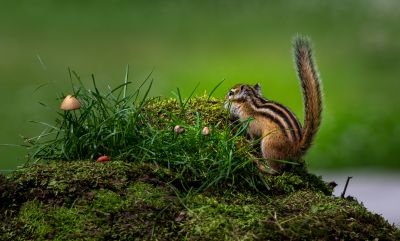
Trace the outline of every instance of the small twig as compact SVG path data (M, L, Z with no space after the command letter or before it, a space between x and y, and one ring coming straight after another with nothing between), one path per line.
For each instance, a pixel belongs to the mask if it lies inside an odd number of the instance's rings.
M283 227L282 227L277 218L277 215L275 211L273 217L274 219L276 224L280 230L280 231L284 231Z
M341 195L341 198L344 198L346 192L349 182L352 177L350 176L348 176L346 182L344 189Z

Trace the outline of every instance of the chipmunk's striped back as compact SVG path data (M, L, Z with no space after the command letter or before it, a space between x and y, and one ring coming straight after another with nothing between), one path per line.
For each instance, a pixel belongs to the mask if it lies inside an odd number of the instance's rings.
M283 166L275 161L278 160L288 160L297 161L304 155L311 145L321 121L322 102L319 79L312 58L310 43L308 39L297 37L294 42L294 49L295 59L298 75L300 80L304 99L305 118L303 129L296 115L286 107L276 102L264 98L261 93L261 88L259 84L253 86L242 84L235 85L229 92L226 98L232 116L243 120L250 118L255 120L250 123L248 131L251 137L261 137L261 144L263 156L268 162L274 171L279 171Z
M263 114L265 113L268 118L279 126L284 135L288 137L291 142L300 142L302 135L301 125L295 114L286 107L276 102L268 100L258 95L254 95L250 97L252 105L256 112Z

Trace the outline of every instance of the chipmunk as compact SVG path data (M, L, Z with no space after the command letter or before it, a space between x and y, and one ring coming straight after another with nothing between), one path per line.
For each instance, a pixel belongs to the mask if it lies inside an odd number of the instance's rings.
M300 37L294 38L294 56L298 77L300 80L303 94L305 115L304 122L304 127L302 127L296 115L286 107L276 102L269 100L262 96L260 83L253 86L245 84L237 84L231 88L226 97L225 108L229 109L231 116L236 119L243 120L250 120L247 132L251 139L255 139L260 138L262 156L267 162L270 169L268 172L265 168L259 161L255 161L260 171L276 174L285 169L285 165L281 160L299 162L310 147L321 123L322 102L320 82L313 59L312 54L311 43L309 39Z

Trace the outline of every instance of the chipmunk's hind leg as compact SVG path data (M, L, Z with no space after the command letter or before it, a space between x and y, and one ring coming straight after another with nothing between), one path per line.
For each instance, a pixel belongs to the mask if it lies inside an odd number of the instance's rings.
M285 150L291 145L289 145L283 141L277 141L276 139L264 138L261 142L261 149L262 155L264 159L267 163L270 169L267 172L271 174L278 174L285 169L286 166L287 165L279 161L288 159L289 155L289 150ZM258 168L262 171L260 167Z

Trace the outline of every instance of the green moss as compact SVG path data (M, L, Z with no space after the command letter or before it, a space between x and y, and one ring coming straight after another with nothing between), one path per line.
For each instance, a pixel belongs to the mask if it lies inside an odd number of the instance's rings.
M85 208L73 207L68 208L66 207L55 207L46 213L48 220L47 222L51 224L54 229L53 238L56 240L84 239L86 237L94 238L96 236L93 229L96 227L95 222L95 217L94 213L88 212ZM51 232L49 235L51 236Z
M319 178L303 174L286 173L281 176L263 177L271 189L260 192L242 185L227 186L223 189L216 187L200 193L192 192L186 194L176 187L171 186L177 174L149 164L130 164L121 162L99 163L85 162L38 164L22 169L3 179L2 186L13 187L17 190L4 190L2 196L13 196L15 203L5 203L1 210L1 239L27 240L31 239L40 240L46 239L61 240L83 239L87 240L110 239L131 240L135 239L202 240L229 240L233 237L239 240L371 240L375 238L382 240L396 240L400 238L399 230L387 223L381 216L371 213L355 200L341 199L326 194L316 187L320 184ZM60 178L64 174L62 185L55 183L48 185L52 181Z
M103 165L108 167L110 171L117 175L125 174L138 177L130 179L126 178L121 182L116 183L112 178L103 182L110 182L107 188L98 186L98 181L108 177L108 173L104 173L93 176L95 169L79 169L74 176L83 177L82 170L92 178L97 179L97 182L88 183L85 189L72 188L79 191L74 197L74 201L70 203L63 201L58 189L54 189L54 185L49 186L46 182L35 182L35 190L41 190L47 192L48 196L29 196L16 213L5 220L1 230L5 233L0 237L10 239L48 239L61 240L82 239L95 240L106 238L131 240L135 238L147 239L156 234L166 238L176 232L173 223L176 214L182 207L178 200L168 188L154 185L146 182L155 182L154 177L149 178L145 172L147 165L143 164L139 170L135 169L135 165L125 166L124 172L120 173L120 163L116 162L111 164ZM55 179L63 165L40 165L42 174L45 168L55 168L53 174L47 178ZM18 179L9 178L11 180L27 184L32 184L25 174ZM72 181L67 184L67 190L77 183ZM85 166L89 162L79 162L79 164ZM164 225L170 223L167 227L159 225L160 221ZM36 167L32 166L32 171L37 171ZM104 166L97 165L100 169Z
M261 201L257 197L255 202L251 202L251 196L236 196L237 199L247 200L238 204L222 201L214 196L208 197L200 195L192 197L189 201L188 221L182 225L189 239L200 240L228 240L234 237L240 240L366 240L377 238L381 240L396 240L400 237L400 233L392 226L388 225L384 219L378 215L372 214L357 202L333 197L309 191L296 191L291 194Z
M52 206L36 200L26 202L24 206L19 213L15 220L12 220L13 224L20 227L14 238L25 240L27 239L40 240L46 239L59 240L83 239L86 238L93 239L95 233L93 229L97 227L95 222L96 218L93 212L88 212L87 208L77 207Z
M254 234L253 229L259 226L259 223L267 216L270 211L257 204L229 204L212 197L206 197L202 195L196 195L186 201L189 209L187 213L188 221L183 224L183 229L190 239L204 239L223 240L235 237L239 240L244 240L254 238Z
M93 200L91 200L91 205L93 209L108 213L118 210L119 210L126 205L126 202L121 196L114 192L109 190L100 190L96 192L95 192Z
M275 204L278 216L281 216L283 233L281 232L284 237L295 237L298 239L307 239L311 237L317 238L323 240L328 240L340 238L346 240L370 240L376 238L380 240L397 240L400 236L399 231L389 224L380 216L369 212L361 205L356 201L338 198L308 191L299 191L276 201Z
M229 118L229 115L227 115L227 111L223 108L223 101L213 98L209 99L206 95L190 99L188 103L183 110L180 107L179 101L176 99L154 99L149 102L145 107L145 112L150 114L154 118L151 118L154 122L161 125L167 123L171 121L175 124L182 124L195 125L198 117L197 113L201 115L202 122L207 125L214 125L218 124L222 129L224 125Z
M133 195L135 199L146 204L147 205L153 206L157 208L163 208L166 204L165 200L163 199L167 196L166 191L159 187L155 187L150 184L139 182L133 185L129 186L126 191L127 191L128 195Z
M44 208L42 203L36 200L32 200L25 203L21 209L17 218L17 223L24 225L22 229L26 235L31 235L38 239L42 239L46 238L48 234L52 231L52 227L46 223L46 216L44 213Z

